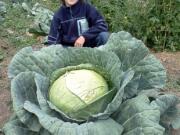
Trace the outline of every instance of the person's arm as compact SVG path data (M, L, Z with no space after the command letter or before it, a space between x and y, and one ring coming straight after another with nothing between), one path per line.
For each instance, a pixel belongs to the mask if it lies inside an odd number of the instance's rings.
M61 27L60 23L60 19L59 19L54 16L52 21L51 22L50 31L48 37L48 45L50 45L60 43L61 39L60 27Z
M87 40L89 40L95 38L100 32L104 32L108 31L108 27L104 19L101 15L96 9L96 8L88 4L87 7L87 19L90 26L88 30L89 31L85 31L87 32L82 33L82 36Z

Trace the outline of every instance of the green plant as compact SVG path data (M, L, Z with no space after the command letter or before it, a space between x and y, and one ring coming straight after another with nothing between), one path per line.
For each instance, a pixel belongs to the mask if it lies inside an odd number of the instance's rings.
M106 45L96 48L63 48L62 46L58 45L49 46L36 51L29 47L24 48L14 56L9 66L8 74L11 79L11 91L13 102L14 115L4 127L3 132L7 135L15 134L13 135L29 135L33 134L42 135L86 135L115 135L156 134L160 135L164 134L167 127L172 127L176 129L180 127L179 122L179 113L176 107L178 100L176 96L172 95L162 95L157 90L165 85L166 79L166 73L164 68L160 62L152 55L142 42L134 38L127 32L122 31L120 32L111 34L111 36ZM66 74L76 71L87 70L96 74L94 78L97 74L104 82L100 85L105 87L101 96L95 96L95 98L90 98L92 102L85 102L80 95L79 98L80 102L74 106L75 110L73 114L75 117L65 111L63 107L55 104L64 100L67 101L70 96L74 96L71 100L77 100L77 95L82 94L81 83L77 81L87 79L87 73L83 73L83 76L77 75L82 79L77 79L71 76L70 79L70 85L68 79L60 86L55 83ZM58 95L65 92L67 99L60 98L53 101L49 98L49 94L54 86L59 90L55 93ZM69 96L66 88L60 88L62 87L68 85L68 90L72 92ZM93 87L93 85L89 84L85 88ZM78 94L72 93L76 91ZM83 102L83 106L79 105Z
M148 47L153 48L156 50L170 50L175 51L180 49L180 45L179 47L180 41L179 37L180 35L180 16L179 12L180 2L177 0L164 0L160 1L154 0L92 0L92 2L102 13L105 17L109 25L109 27L112 32L116 32L122 30L128 31L129 32L133 35L139 39L143 40L143 41Z
M33 16L29 15L29 13L22 8L21 2L25 2L21 0L17 1L20 4L15 4L13 5L11 0L2 0L6 3L7 13L5 14L3 23L1 23L0 28L0 36L7 40L9 43L17 47L21 48L27 46L34 45L32 44L36 44L40 41L37 41L36 36L34 36L28 33L28 30L31 26L33 24L34 18ZM54 11L56 10L59 4L59 1L43 1L39 0L39 1L32 0L27 2L28 4L33 5L37 2L39 2L46 7L51 9Z

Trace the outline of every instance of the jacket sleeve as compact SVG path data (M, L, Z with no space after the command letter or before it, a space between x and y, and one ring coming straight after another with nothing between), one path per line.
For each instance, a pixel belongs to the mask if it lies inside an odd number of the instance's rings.
M89 4L87 4L87 19L89 24L89 28L88 31L87 31L83 33L82 32L82 36L84 36L86 40L90 40L96 37L100 32L104 32L108 31L108 27L104 19L101 15L96 9L96 8Z
M56 44L61 42L60 27L60 19L58 19L54 14L54 16L51 22L50 31L48 35L48 45Z

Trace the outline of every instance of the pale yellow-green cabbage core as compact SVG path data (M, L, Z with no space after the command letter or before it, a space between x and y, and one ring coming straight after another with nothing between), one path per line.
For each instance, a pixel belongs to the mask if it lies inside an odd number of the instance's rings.
M66 73L58 78L53 84L49 92L49 98L50 100L54 105L65 113L67 114L70 113L75 112L84 107L92 103L99 98L108 92L108 86L104 78L100 75L94 71L90 70L83 69L81 70L74 70Z

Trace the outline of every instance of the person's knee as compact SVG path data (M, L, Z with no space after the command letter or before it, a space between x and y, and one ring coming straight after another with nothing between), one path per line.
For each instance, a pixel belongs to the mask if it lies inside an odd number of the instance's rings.
M109 32L103 32L99 33L99 34L97 38L96 37L97 43L98 47L100 45L104 45L108 40L109 36Z

